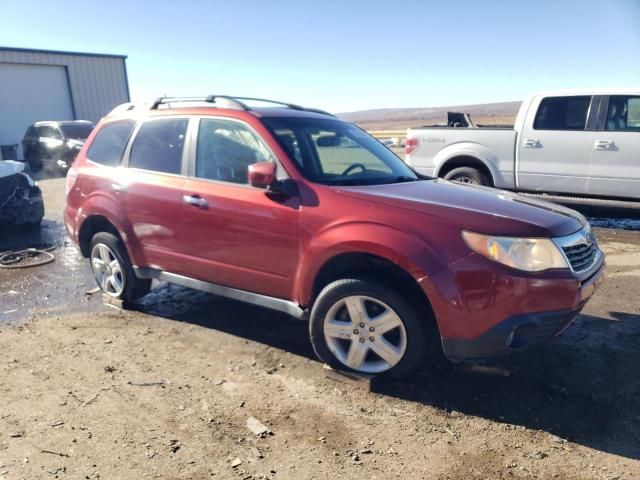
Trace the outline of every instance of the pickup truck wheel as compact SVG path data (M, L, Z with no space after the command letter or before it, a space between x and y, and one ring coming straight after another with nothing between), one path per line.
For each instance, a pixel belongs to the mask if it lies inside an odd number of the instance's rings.
M103 292L110 296L127 301L133 301L149 292L152 281L139 279L135 275L132 265L122 241L113 234L106 232L101 232L94 235L91 242L90 258L91 266L96 282Z
M420 361L426 348L426 339L424 330L414 307L389 287L375 281L364 279L342 279L327 285L321 292L312 309L310 323L310 335L314 350L320 359L335 369L349 371L360 374L382 376L386 378L399 378L409 373Z
M448 172L444 177L445 180L461 183L478 185L491 186L491 183L486 174L473 167L458 167Z

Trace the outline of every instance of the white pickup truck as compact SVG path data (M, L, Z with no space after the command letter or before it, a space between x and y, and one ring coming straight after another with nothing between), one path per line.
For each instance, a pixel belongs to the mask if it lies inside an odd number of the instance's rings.
M533 95L523 102L513 127L485 127L474 125L469 116L464 114L449 114L449 123L445 126L430 126L408 129L405 146L406 162L421 174L467 183L479 184L520 191L640 200L640 88L631 89L548 92Z

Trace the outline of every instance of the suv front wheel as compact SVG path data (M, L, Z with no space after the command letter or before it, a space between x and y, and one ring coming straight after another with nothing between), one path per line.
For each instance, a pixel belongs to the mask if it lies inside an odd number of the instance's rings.
M406 375L420 362L427 347L424 328L413 305L387 286L372 280L354 278L334 281L321 291L312 309L310 323L310 336L315 351L319 358L334 369L349 371L360 374L382 376L389 378L396 378Z
M111 233L101 232L94 235L91 242L90 261L95 280L104 293L112 297L131 302L146 294L150 289L151 281L139 279L135 276L129 257L121 240Z

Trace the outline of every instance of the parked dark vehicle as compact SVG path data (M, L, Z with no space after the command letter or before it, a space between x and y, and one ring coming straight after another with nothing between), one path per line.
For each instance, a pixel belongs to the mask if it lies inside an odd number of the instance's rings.
M29 165L32 171L40 170L46 162L51 163L64 172L68 170L89 135L94 128L94 124L85 120L75 121L46 121L36 122L28 128L22 141L23 151L25 160Z
M567 327L594 293L603 278L604 256L586 219L574 210L481 186L466 186L418 175L388 149L364 131L325 112L271 101L275 107L255 108L245 103L256 99L214 96L199 99L159 98L147 112L126 104L102 120L68 173L65 227L90 263L97 283L108 296L131 302L149 291L154 278L278 310L309 321L310 340L318 357L333 367L370 375L402 376L419 364L424 353L434 345L427 342L426 334L437 329L444 354L454 362L515 352L552 338Z

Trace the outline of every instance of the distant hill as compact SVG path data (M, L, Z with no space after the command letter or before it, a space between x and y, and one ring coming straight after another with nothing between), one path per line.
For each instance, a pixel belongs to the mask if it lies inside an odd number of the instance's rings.
M481 124L513 124L521 103L521 101L508 102L441 107L423 108L389 108L340 113L338 117L358 125L367 130L399 130L429 124L446 123L446 111L469 113L474 121Z

